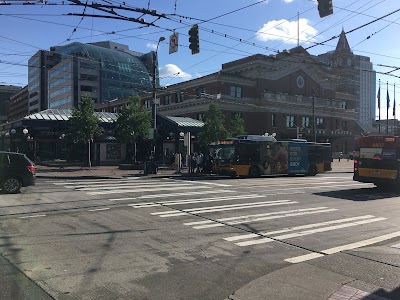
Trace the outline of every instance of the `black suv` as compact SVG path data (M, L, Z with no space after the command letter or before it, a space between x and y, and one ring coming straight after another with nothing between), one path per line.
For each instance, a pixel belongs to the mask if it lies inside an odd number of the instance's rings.
M24 153L6 152L0 151L0 188L6 193L18 193L23 185L23 187L35 184L35 171L34 164Z

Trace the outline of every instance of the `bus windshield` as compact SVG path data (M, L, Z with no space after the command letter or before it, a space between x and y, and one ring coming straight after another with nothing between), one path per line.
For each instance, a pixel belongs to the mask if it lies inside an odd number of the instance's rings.
M217 161L234 159L235 155L235 145L215 145L210 148L210 153L214 160Z

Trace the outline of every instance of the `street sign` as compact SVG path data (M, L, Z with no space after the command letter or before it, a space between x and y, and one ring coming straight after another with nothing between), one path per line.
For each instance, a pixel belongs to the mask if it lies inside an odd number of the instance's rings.
M170 36L169 50L169 54L170 54L174 53L178 51L178 33L175 33Z

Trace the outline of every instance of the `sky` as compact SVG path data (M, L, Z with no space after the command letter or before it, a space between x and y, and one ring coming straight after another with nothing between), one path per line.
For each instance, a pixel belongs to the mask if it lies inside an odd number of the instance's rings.
M128 45L131 50L146 53L156 49L160 37L165 37L165 41L160 42L158 50L161 85L169 85L220 71L222 64L256 54L272 55L279 51L296 47L298 42L305 48L338 36L342 30L346 32L362 27L346 35L353 53L370 57L376 71L384 73L400 68L400 2L396 0L333 0L334 14L320 19L316 0L184 0L129 0L124 2L112 0L95 0L87 3L108 4L127 7L154 10L161 18L128 10L114 10L120 15L132 21L103 18L111 15L92 8L76 5L67 0L48 0L45 5L35 1L36 5L22 5L22 1L0 1L12 4L0 6L0 84L24 86L28 83L28 60L38 49L49 50L50 46L63 45L73 42L89 43L108 40ZM377 83L381 79L382 100L386 98L386 83L388 83L390 98L394 97L394 85L398 85L396 96L400 91L400 78L377 73ZM192 55L189 48L188 31L194 23L199 25L200 53ZM334 50L338 39L335 39L313 47L307 51L315 55ZM179 35L178 52L169 54L169 38L175 32ZM389 73L400 77L400 70ZM85 14L84 17L69 14ZM298 36L298 21L300 26L300 35ZM89 15L99 15L103 17L93 17ZM134 20L141 20L142 24Z

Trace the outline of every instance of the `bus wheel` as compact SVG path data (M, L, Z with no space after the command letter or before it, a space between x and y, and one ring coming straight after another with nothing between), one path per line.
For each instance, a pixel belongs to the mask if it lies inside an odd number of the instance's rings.
M310 165L307 173L308 176L315 176L317 173L317 169L315 165Z
M261 176L260 169L256 166L251 166L249 172L249 177L256 178L254 177L259 177Z

